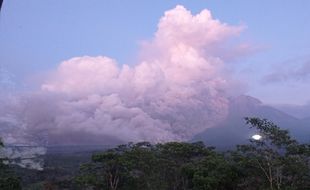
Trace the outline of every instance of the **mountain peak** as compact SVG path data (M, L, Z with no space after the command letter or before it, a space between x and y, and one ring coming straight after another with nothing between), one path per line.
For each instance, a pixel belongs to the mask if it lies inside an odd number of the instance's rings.
M240 96L233 98L232 98L230 102L233 104L242 105L244 106L249 105L260 105L263 103L260 100L251 96L245 95L240 95Z

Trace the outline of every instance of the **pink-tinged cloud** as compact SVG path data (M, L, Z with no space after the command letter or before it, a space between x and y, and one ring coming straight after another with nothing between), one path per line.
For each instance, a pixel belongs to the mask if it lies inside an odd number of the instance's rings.
M220 122L227 115L228 102L227 98L233 93L234 86L238 83L230 77L230 73L225 70L224 60L227 52L220 53L221 46L241 33L243 26L231 26L213 18L207 9L196 15L193 15L181 5L173 9L166 12L159 22L157 31L153 39L145 43L141 49L141 61L134 66L124 65L118 65L115 60L107 57L78 57L62 62L56 70L43 83L38 93L25 96L19 106L19 110L26 110L27 114L15 115L19 123L23 123L25 133L32 137L45 134L44 138L48 139L49 143L78 143L78 139L86 136L90 144L95 139L103 141L112 138L122 141L147 141L158 142L178 140L188 140L194 135ZM232 46L230 51L236 51ZM63 137L67 134L67 139Z
M154 42L161 46L177 46L180 44L184 44L184 45L199 49L199 48L211 46L217 43L223 42L229 37L237 35L242 31L243 27L239 26L230 26L217 20L213 18L209 10L204 10L196 15L192 15L190 11L186 10L183 6L178 5L177 7L165 13L164 17L161 18L158 27L158 31L156 32Z

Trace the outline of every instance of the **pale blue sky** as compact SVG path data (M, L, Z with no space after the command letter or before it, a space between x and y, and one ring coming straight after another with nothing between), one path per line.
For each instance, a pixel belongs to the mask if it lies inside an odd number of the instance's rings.
M242 35L243 39L263 48L254 54L237 61L236 65L236 76L248 83L248 89L247 94L257 97L267 103L276 104L280 103L303 104L310 100L309 70L303 79L290 78L290 70L300 67L310 61L310 1L306 0L293 1L273 0L248 1L244 0L228 1L223 0L169 1L161 0L157 1L135 0L129 1L107 0L4 0L0 18L0 66L5 68L15 75L18 81L22 81L29 76L56 68L61 61L77 56L89 55L91 56L104 55L114 58L120 63L130 63L134 60L141 40L150 39L155 31L159 19L163 13L179 4L183 5L193 13L197 13L206 8L210 10L215 18L232 25L243 24L248 27ZM274 82L262 82L265 76L276 71L280 67L286 75L285 80Z

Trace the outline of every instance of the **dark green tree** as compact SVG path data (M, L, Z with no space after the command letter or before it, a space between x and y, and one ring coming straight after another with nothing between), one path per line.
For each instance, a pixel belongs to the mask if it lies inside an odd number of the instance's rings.
M285 189L289 190L298 189L306 189L310 186L309 181L309 144L300 144L289 136L288 131L281 129L271 122L264 119L254 118L246 118L246 122L258 132L263 137L259 140L255 140L251 139L249 144L237 146L236 150L232 151L227 154L218 152L212 147L207 147L201 142L194 143L178 142L171 142L153 145L147 142L132 144L122 145L104 152L92 155L92 162L84 165L81 169L81 175L77 178L78 182L86 188L109 190L208 190L216 189L221 190L245 189L246 190Z
M192 178L194 190L211 190L215 189L220 190L233 189L234 185L233 183L235 176L234 172L232 168L224 156L217 153L213 153L213 154L207 156L203 159L200 161L196 163L194 171L193 180Z
M236 151L231 153L234 161L234 166L238 169L239 173L240 188L247 189L307 189L309 186L310 177L309 179L309 145L305 145L299 144L296 140L292 139L287 130L280 129L277 125L265 119L253 118L246 118L246 123L251 125L252 128L255 128L262 137L260 140L251 139L249 145L238 145Z
M81 184L99 189L113 189L136 190L181 190L200 189L205 186L203 189L225 189L227 179L231 172L230 167L225 160L223 156L217 153L211 148L206 148L203 143L199 142L195 143L173 142L162 144L153 145L147 142L143 142L135 144L121 145L114 149L111 149L105 152L93 155L92 162L81 169L82 174L78 179Z
M130 189L134 190L143 189L151 190L164 189L165 185L161 171L162 171L162 167L160 165L160 161L158 153L156 147L148 142L141 142L136 144L132 144L128 150L124 152L123 157L124 164L129 172L129 176L127 177L126 188L123 189Z
M162 170L160 173L165 180L163 180L166 185L166 189L179 190L192 189L193 185L192 180L194 176L195 165L201 160L212 153L214 151L210 148L206 148L202 142L191 143L179 142L168 142L168 143L156 145L158 153L159 165Z

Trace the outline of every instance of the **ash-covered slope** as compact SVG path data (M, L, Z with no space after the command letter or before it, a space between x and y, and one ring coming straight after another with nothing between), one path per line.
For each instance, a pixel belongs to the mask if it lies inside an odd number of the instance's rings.
M298 119L294 117L267 105L265 105L259 100L255 98L248 96L243 95L236 98L230 100L229 107L229 112L227 118L222 122L218 125L213 128L207 128L204 132L197 135L193 138L193 142L199 140L203 141L208 145L215 146L222 149L225 148L231 148L237 144L246 143L249 138L255 133L255 129L249 129L249 127L245 125L244 117L256 117L265 118L273 122L283 129L288 129L293 137L297 139L302 142L309 142L310 138L310 120L304 120Z
M308 103L304 105L274 105L274 107L286 113L301 119L306 118L310 118L310 103Z

